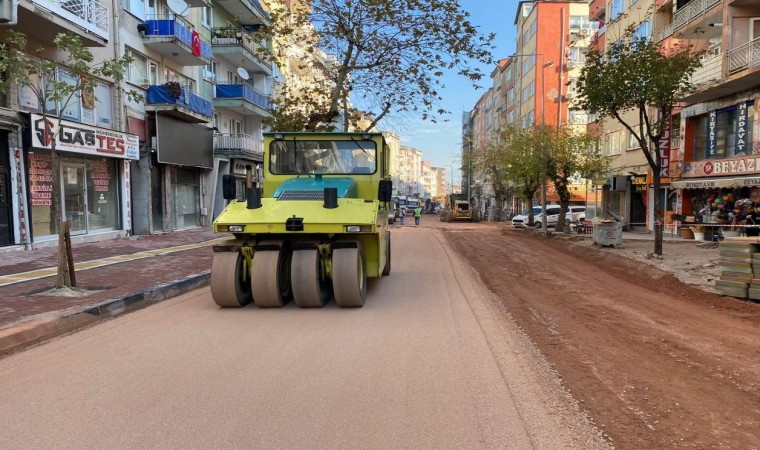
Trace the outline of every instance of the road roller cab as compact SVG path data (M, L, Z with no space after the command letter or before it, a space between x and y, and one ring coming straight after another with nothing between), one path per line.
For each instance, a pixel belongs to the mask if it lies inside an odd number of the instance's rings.
M251 302L262 307L280 307L292 299L300 307L322 307L332 296L339 307L361 307L365 301L367 279L390 274L390 235L387 216L391 205L392 187L389 175L389 151L381 133L266 133L264 138L263 182L254 179L253 169L247 173L244 194L236 191L237 180L233 174L223 176L223 195L230 202L213 223L213 231L234 236L226 245L215 245L211 276L211 291L215 302L221 307L239 307Z

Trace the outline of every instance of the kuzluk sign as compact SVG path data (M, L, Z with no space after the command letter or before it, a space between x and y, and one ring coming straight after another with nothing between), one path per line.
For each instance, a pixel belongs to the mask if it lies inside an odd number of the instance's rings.
M32 147L51 149L54 135L56 139L56 150L134 160L139 159L139 136L129 134L85 125L53 118L44 119L41 115L32 114L31 119L33 128Z

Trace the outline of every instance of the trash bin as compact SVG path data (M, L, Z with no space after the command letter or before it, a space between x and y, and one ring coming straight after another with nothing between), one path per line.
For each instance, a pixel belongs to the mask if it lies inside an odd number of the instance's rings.
M593 223L593 242L600 246L610 246L615 247L622 244L622 222L606 220Z

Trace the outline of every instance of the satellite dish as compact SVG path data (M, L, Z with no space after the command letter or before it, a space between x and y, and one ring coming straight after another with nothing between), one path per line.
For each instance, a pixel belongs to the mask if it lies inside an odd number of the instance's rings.
M168 0L167 3L168 8L173 12L181 16L186 16L189 12L189 7L187 3L183 0Z
M237 74L244 80L249 80L250 78L250 76L246 69L245 69L242 67L238 67L237 70Z

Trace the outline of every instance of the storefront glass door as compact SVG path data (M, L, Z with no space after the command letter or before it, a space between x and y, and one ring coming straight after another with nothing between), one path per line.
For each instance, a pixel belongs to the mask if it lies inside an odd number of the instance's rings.
M61 162L63 210L65 211L66 219L71 222L70 234L85 234L87 231L87 217L85 213L88 210L85 179L85 167L83 162L74 162L65 160Z

